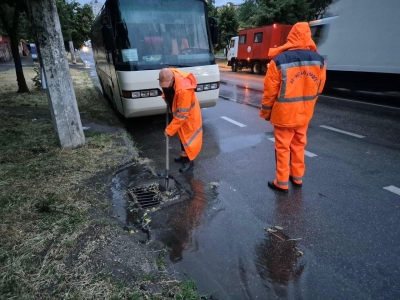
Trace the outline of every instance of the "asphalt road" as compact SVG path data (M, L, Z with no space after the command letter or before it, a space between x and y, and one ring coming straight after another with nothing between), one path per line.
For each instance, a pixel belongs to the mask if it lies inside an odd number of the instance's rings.
M400 233L398 229L400 218L400 134L400 110L335 98L321 97L316 106L314 117L309 126L305 175L302 188L291 187L288 195L282 195L269 189L266 181L273 179L275 168L273 126L258 116L263 77L247 74L233 74L221 70L221 96L216 107L202 110L204 137L202 152L196 160L194 170L184 175L178 173L179 165L172 162L171 172L193 195L192 199L163 209L151 215L152 242L161 242L169 248L168 262L170 270L185 273L195 280L201 293L211 293L219 299L400 299L400 262L399 247ZM127 120L127 128L140 149L142 157L150 157L161 172L165 167L164 115ZM179 141L175 136L171 141L171 157L180 155ZM276 237L265 230L277 225L283 228Z

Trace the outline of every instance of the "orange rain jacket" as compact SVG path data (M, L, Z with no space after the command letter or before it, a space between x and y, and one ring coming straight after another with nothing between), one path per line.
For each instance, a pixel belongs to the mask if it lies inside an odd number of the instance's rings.
M326 65L324 59L317 52L317 48L311 37L311 32L308 23L304 22L294 24L284 45L269 50L269 56L273 58L270 63L264 82L264 91L262 99L262 105L260 113L260 117L270 121L272 125L280 127L298 127L308 124L313 115L315 103L325 84L326 74Z
M200 107L195 91L197 84L195 77L190 73L185 73L173 68L169 68L174 72L175 85L174 83L175 95L172 104L172 109L173 119L165 130L169 136L173 136L177 131L186 153L190 160L194 160L201 150L202 144L202 119ZM163 98L165 99L164 93Z

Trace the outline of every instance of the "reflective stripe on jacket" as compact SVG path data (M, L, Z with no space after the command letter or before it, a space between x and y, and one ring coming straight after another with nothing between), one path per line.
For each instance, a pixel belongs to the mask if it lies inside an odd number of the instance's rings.
M194 160L201 150L202 144L202 120L200 107L195 92L197 85L195 77L190 73L185 73L175 69L171 68L174 74L175 83L174 87L175 91L175 95L172 104L172 110L173 118L170 124L167 126L166 131L168 135L172 136L177 132L188 156L190 160Z
M274 126L283 127L295 127L302 126L308 123L313 116L314 108L318 96L322 91L325 83L326 71L326 67L324 59L316 51L316 47L311 38L311 33L307 23L303 22L294 25L288 37L288 42L279 48L271 49L269 53L277 56L271 60L264 82L264 90L260 117L271 121Z

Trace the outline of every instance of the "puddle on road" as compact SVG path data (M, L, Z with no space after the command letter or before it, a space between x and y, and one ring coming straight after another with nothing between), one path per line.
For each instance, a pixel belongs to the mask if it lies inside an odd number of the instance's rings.
M220 97L223 99L251 106L258 108L261 107L261 101L263 92L257 89L252 88L248 85L242 85L234 83L228 82L221 82L220 91Z
M258 274L265 283L269 290L273 291L277 295L284 295L290 299L295 298L295 294L288 295L289 292L293 292L293 290L287 287L296 285L306 266L305 262L300 259L304 253L298 248L296 239L292 239L285 234L282 228L278 230L274 228L269 228L266 234L266 238L259 244L255 248L255 256L256 254L255 264Z

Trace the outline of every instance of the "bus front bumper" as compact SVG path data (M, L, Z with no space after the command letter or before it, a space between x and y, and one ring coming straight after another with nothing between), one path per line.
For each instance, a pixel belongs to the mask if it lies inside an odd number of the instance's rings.
M123 103L124 113L125 118L131 118L162 114L166 114L166 105L164 99L160 96L158 97L154 97L138 98L134 99L130 98L126 98L120 97ZM197 97L201 108L206 108L216 106L218 100L219 94L219 89L207 91L200 92L196 92Z

